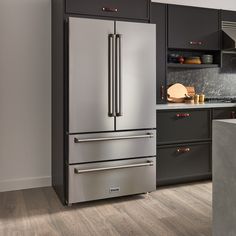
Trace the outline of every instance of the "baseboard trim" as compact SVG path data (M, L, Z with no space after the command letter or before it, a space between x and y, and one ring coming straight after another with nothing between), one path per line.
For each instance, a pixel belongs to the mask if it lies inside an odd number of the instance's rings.
M0 181L0 192L4 192L9 191L27 189L34 188L51 186L51 177L49 176L46 176L42 177L34 177L30 178L12 179L8 180Z

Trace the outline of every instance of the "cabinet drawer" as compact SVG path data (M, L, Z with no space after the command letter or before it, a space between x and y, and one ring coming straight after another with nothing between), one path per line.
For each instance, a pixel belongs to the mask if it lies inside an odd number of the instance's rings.
M236 117L236 108L223 108L219 109L213 109L213 119L235 119Z
M144 158L131 160L115 161L87 164L77 165L73 165L69 166L69 203L73 203L108 198L121 196L141 193L153 191L156 189L156 157L151 158Z
M143 131L136 131L118 132L100 133L92 134L70 135L69 138L69 163L71 164L100 161L129 158L155 156L156 154L156 130L145 130Z
M157 144L170 143L175 143L186 142L210 139L210 110L178 110L176 111L165 111L163 112L157 111Z
M200 144L193 144L179 145L166 147L162 147L157 149L157 185L164 182L164 183L168 184L172 183L176 183L181 180L189 178L192 180L199 177L210 174L211 170L211 143L202 143Z
M97 1L91 0L66 0L66 11L67 13L71 13L87 15L103 16L123 18L144 19L148 19L149 17L149 4L150 4L149 0L128 0L130 1L124 0L101 0Z

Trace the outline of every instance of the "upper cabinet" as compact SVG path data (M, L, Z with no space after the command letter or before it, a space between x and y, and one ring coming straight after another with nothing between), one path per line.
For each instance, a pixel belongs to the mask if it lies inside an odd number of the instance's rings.
M167 31L166 23L167 21L166 17L167 13L167 5L165 4L152 2L151 5L150 18L150 22L154 24L156 24L156 94L157 104L162 103L166 103L167 94L166 81L166 53L167 47L166 49Z
M97 1L91 0L66 0L66 13L71 14L69 13L76 14L96 16L103 16L120 18L135 19L148 20L149 18L149 9L150 1L148 0L95 0Z
M168 5L168 48L195 50L220 50L219 35L219 12L218 10L202 8L182 6L172 5Z

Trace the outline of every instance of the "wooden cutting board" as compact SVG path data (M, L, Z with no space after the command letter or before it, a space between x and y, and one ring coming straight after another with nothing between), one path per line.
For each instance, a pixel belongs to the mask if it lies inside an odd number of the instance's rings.
M168 101L173 102L184 102L185 96L186 95L188 95L188 92L185 86L179 83L177 83L169 87L167 91L168 97Z

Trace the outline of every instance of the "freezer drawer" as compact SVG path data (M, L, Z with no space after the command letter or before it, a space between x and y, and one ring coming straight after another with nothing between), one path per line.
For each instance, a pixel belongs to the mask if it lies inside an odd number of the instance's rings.
M141 157L156 156L156 130L143 130L145 131L113 132L103 133L89 134L73 135L69 135L69 164L74 164L88 162L109 160L129 158L137 157Z
M72 203L88 201L109 198L128 195L143 193L153 191L156 189L156 157L150 158L143 158L130 160L116 161L76 165L69 165L69 198L68 200L70 204Z

